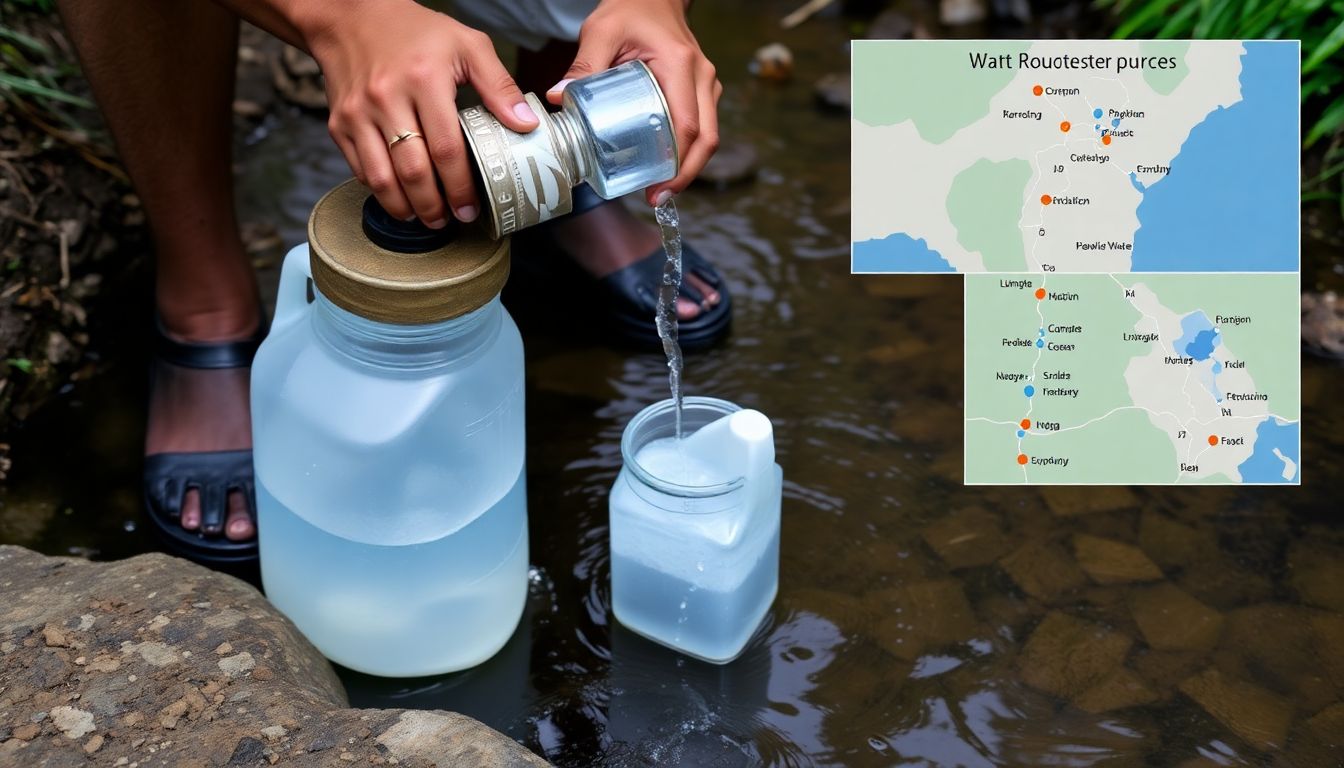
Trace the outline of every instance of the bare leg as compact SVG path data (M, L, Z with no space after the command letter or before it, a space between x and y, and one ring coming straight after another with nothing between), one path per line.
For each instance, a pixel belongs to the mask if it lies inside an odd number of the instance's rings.
M231 119L238 26L236 16L207 0L61 0L59 9L127 170L144 205L156 250L156 292L158 313L168 332L184 341L216 341L244 338L256 330L260 315L256 279L238 234L232 194ZM252 446L246 370L193 372L156 385L147 427L146 454L244 449ZM242 495L231 492L225 534L236 541L255 535ZM200 495L193 489L183 498L182 525L189 530L201 525Z
M621 205L605 205L572 218L559 221L552 229L560 247L572 256L579 265L595 277L603 277L645 257L661 246L659 231L651 223L640 220ZM535 52L519 48L516 82L523 91L543 94L563 76L577 53L577 43L550 40L541 50ZM720 300L719 294L696 275L688 274L684 277L704 295L706 307L714 307ZM689 320L699 315L702 309L689 299L680 296L677 301L677 312L680 319Z

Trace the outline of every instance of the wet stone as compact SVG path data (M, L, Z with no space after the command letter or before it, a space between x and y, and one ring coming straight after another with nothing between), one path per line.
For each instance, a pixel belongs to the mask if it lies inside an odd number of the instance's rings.
M1217 668L1230 676L1256 681L1282 695L1292 697L1310 712L1336 698L1330 691L1323 691L1324 676L1328 674L1328 656L1320 657L1316 654L1317 642L1311 620L1316 611L1299 606L1277 603L1267 603L1234 610L1226 613L1222 639L1214 657ZM1337 646L1330 653L1336 655L1340 652Z
M1079 515L1118 511L1139 507L1139 500L1127 486L1084 487L1080 486L1049 486L1041 489L1041 494L1052 513L1060 517L1071 517Z
M752 73L762 79L781 82L790 79L793 72L794 60L793 55L787 46L780 43L771 43L760 48L754 53L752 62L749 68Z
M1194 651L1160 651L1149 648L1136 652L1130 663L1133 669L1141 676L1156 690L1160 691L1164 697L1172 692L1176 684L1207 666L1208 653Z
M1073 617L1055 610L1047 615L1030 636L1018 659L1019 673L1025 682L1035 688L1062 698L1073 698L1098 685L1122 663L1132 643L1131 639L1102 625Z
M1212 668L1181 682L1179 688L1213 717L1246 742L1257 749L1264 751L1284 746L1293 712L1292 704L1284 698L1249 683L1231 678Z
M442 712L419 713L451 728L407 728L401 718L405 710L348 709L343 689L329 663L251 585L179 559L155 553L107 563L44 556L18 547L0 545L0 642L14 646L0 661L0 730L12 729L0 748L0 766L116 765L179 766L263 765L274 761L303 767L331 765L326 753L294 758L291 751L327 738L362 766L395 760L400 766L542 766L546 763L510 739L465 716ZM261 658L269 672L263 681L255 674ZM181 627L177 640L168 640L168 629ZM84 665L63 662L84 656ZM292 743L301 724L302 741ZM375 736L396 735L377 744ZM60 637L43 629L59 627Z
M815 83L813 90L817 103L825 109L848 113L851 107L851 95L850 75L846 73L832 73L821 76Z
M970 639L977 630L973 612L963 593L960 582L953 580L940 580L905 585L871 593L865 601L880 606L879 618L873 629L873 636L882 647L895 657L912 662L925 651Z
M921 533L924 540L953 570L986 565L998 559L1007 550L1008 542L1001 529L998 517L980 508L970 508L956 511L926 526Z
M1148 645L1159 650L1211 650L1218 642L1223 621L1221 615L1174 585L1165 583L1138 589L1131 595L1130 604L1134 619Z
M1160 698L1159 694L1139 675L1123 667L1118 667L1096 684L1074 699L1073 704L1086 712L1099 713L1152 703Z
M1073 541L1078 564L1086 574L1099 584L1112 584L1158 580L1162 578L1162 571L1138 548L1112 540L1084 534L1076 534Z
M1059 545L1037 542L1029 542L1002 559L999 565L1026 594L1048 603L1064 595L1073 592L1086 584L1086 577L1071 557Z
M697 176L696 181L720 188L753 179L756 175L759 167L759 154L754 144L741 138L725 138L715 153Z
M1175 520L1159 512L1147 511L1140 518L1138 543L1140 548L1162 568L1184 567L1196 562L1204 561L1219 554L1216 536L1212 529L1198 529Z
M914 23L910 17L902 12L893 8L889 8L879 13L870 24L866 32L866 37L870 39L906 39L913 35L915 28Z
M1344 563L1335 552L1310 542L1303 542L1294 546L1288 554L1289 581L1305 603L1337 612L1344 612Z

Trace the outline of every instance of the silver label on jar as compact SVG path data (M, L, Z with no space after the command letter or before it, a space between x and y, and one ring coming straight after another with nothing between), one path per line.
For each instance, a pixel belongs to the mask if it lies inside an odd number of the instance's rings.
M485 193L491 236L496 239L569 212L572 208L572 181L565 169L544 108L535 95L528 93L525 98L536 114L543 117L539 127L530 133L520 134L507 129L491 114L480 106L468 107L459 111L460 122L474 155Z

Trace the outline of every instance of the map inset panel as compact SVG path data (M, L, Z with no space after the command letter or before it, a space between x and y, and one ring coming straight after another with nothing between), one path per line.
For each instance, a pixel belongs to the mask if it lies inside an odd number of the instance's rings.
M965 276L965 481L969 484L1073 484L1300 483L1300 368L1298 275L1019 275Z
M852 59L852 271L859 273L928 272L1292 272L1299 264L1299 46L1297 42L1179 41L884 41L854 41Z

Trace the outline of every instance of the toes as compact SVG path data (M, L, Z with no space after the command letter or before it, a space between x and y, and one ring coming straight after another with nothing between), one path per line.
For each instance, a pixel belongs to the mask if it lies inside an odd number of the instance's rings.
M228 496L228 511L224 529L226 538L232 541L244 541L253 538L256 532L254 523L249 513L247 500L245 495L238 491L231 491Z
M720 301L720 294L712 285L698 275L693 273L685 276L685 279L699 291L704 297L703 307L707 308L711 308L717 305Z
M698 316L701 312L701 308L694 302L684 297L678 297L676 301L676 312L679 321L686 321L691 320Z
M184 530L194 531L200 528L202 515L201 510L201 497L198 489L188 489L182 499L181 518L181 525Z

